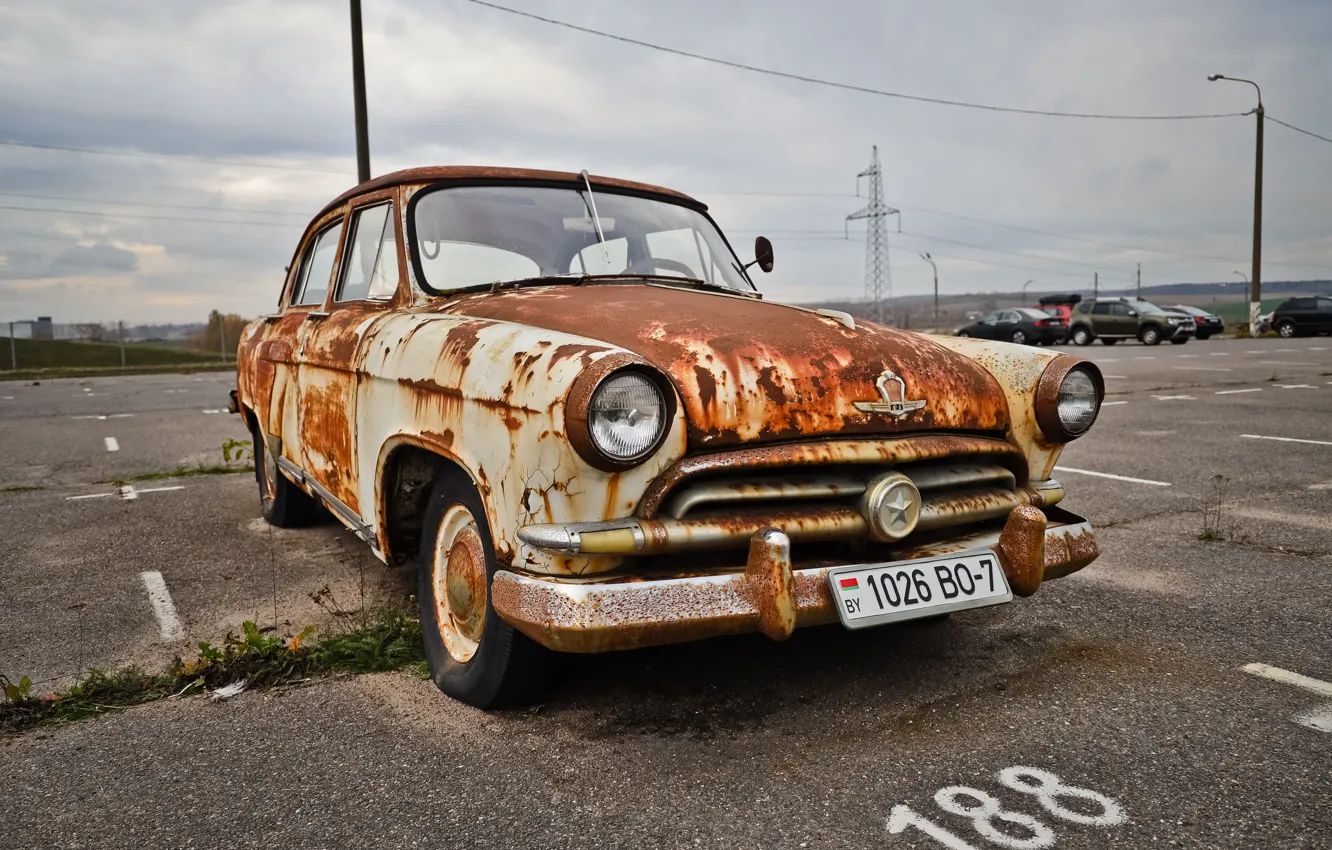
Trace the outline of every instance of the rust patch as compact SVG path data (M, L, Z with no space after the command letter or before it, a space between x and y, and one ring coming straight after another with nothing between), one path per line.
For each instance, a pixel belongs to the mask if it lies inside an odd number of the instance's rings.
M781 641L788 639L796 626L797 601L791 567L790 540L776 528L764 528L755 533L751 539L745 574L746 583L759 615L759 631L771 639Z
M667 374L678 390L688 419L688 442L695 448L800 439L829 434L893 435L925 430L1003 431L1009 423L1007 401L1000 383L979 364L925 337L865 323L851 333L807 311L743 297L669 287L629 283L578 287L547 287L463 296L452 300L443 308L457 314L513 322L578 335L589 335L640 355ZM908 397L926 399L926 408L901 419L858 411L855 401L880 401L876 380L888 368L906 381ZM588 317L612 316L615 320L597 324Z
M592 363L592 358L595 354L611 350L603 346L592 346L580 344L567 344L556 347L550 354L549 367L553 369L561 360L578 358L581 368L585 369Z
M1046 517L1038 508L1024 505L1013 509L999 538L999 553L1006 575L1015 594L1024 597L1034 594L1039 588L1044 575L1046 561L1045 548L1046 536L1045 531Z

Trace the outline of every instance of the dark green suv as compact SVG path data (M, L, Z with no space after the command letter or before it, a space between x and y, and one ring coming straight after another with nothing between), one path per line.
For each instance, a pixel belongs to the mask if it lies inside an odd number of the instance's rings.
M1124 297L1084 300L1076 305L1069 319L1069 337L1076 345L1088 345L1098 337L1105 345L1111 345L1122 339L1137 339L1147 345L1156 345L1167 339L1173 344L1185 344L1196 332L1195 320L1187 314L1164 309L1144 300Z

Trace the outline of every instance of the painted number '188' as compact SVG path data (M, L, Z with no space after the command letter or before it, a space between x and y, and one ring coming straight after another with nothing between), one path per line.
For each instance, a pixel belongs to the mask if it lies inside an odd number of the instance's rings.
M970 819L974 830L988 842L1013 850L1042 850L1053 846L1056 839L1053 829L1033 816L1003 809L999 800L979 789L959 785L942 788L934 796L934 801L944 812ZM1002 769L998 776L1000 782L1013 790L1034 796L1043 809L1051 815L1067 822L1095 826L1114 826L1127 820L1124 810L1114 799L1091 790L1064 784L1056 774L1036 768L1015 766ZM894 807L887 821L888 833L899 834L912 826L951 850L975 850L974 846L958 835L918 813L904 803ZM1100 812L1088 814L1067 807L1060 802L1061 798L1089 801Z

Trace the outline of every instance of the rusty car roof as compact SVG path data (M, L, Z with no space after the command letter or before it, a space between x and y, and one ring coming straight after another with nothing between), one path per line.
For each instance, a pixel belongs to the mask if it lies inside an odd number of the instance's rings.
M362 194L393 186L449 180L539 181L581 183L582 179L579 173L536 169L487 166L428 166L405 169L375 177L348 190L327 204L315 218L320 218L345 202ZM604 176L588 175L593 186L622 189L665 196L685 201L701 210L706 210L707 206L694 198L678 191L654 185Z

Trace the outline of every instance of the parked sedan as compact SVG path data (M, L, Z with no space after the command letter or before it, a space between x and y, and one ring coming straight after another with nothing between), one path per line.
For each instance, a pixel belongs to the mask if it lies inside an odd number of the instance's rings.
M1183 305L1172 305L1165 309L1186 314L1193 317L1196 325L1196 340L1206 340L1209 336L1220 334L1224 329L1224 324L1220 317L1200 308Z
M1105 393L1101 371L1084 358L974 339L926 337L828 311L764 301L746 269L772 269L771 244L759 237L752 264L739 259L701 202L669 189L593 175L486 167L434 167L397 172L363 183L325 205L304 230L285 280L274 281L278 310L249 324L241 337L232 405L252 434L260 511L273 526L300 526L322 505L385 564L415 567L424 650L433 680L447 694L480 707L532 698L558 666L553 652L593 653L752 632L785 641L798 628L839 622L848 630L1009 602L1088 565L1099 552L1091 525L1058 504L1066 493L1053 474L1064 446L1092 427ZM969 628L946 644L976 642ZM848 642L835 652L854 653L868 645Z
M990 313L978 321L955 330L955 336L1005 341L1020 344L1055 344L1063 342L1067 333L1067 323L1065 319L1034 308L1014 308Z

